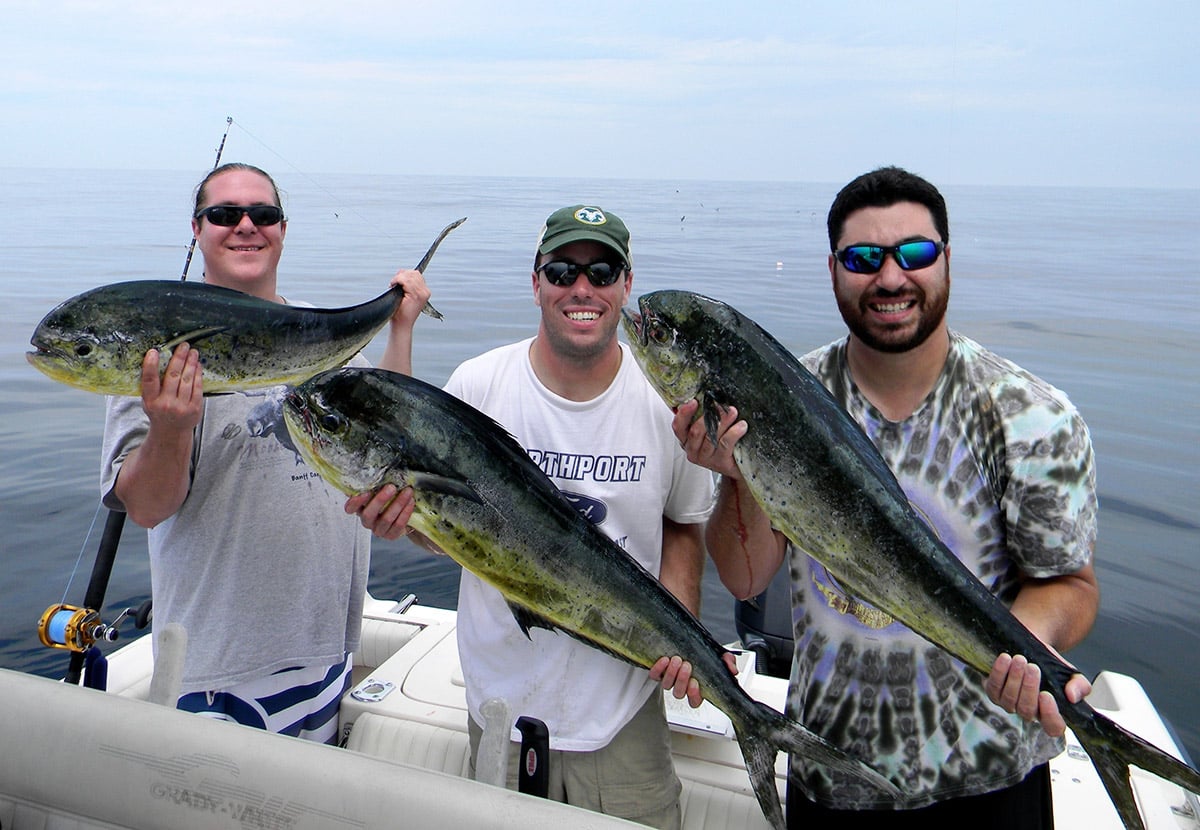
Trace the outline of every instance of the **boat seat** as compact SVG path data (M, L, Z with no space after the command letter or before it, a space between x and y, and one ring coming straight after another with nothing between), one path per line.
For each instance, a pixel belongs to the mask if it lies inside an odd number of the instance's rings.
M469 777L469 742L466 732L425 723L364 712L355 721L347 742L347 749L365 754L410 764L463 777ZM681 774L682 830L770 830L754 797L743 791L737 791L690 779Z
M740 830L772 830L763 814L756 799L748 794L718 787L681 776L682 790L681 796L682 826L685 830L729 830L734 827Z
M466 732L424 723L363 712L355 721L347 742L347 748L353 751L464 777L470 777L469 768L470 755L468 738Z
M377 667L399 651L399 649L424 628L418 624L399 624L393 620L383 620L366 617L362 622L361 646L354 654L354 667L364 667L369 670Z

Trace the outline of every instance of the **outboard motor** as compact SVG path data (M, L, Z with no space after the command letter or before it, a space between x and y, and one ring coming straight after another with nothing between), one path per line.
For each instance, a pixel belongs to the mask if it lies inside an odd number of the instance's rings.
M736 602L734 614L736 629L743 646L756 654L756 670L761 673L784 678L789 678L793 652L793 644L791 620L790 572L784 564L776 573L766 590L752 598Z

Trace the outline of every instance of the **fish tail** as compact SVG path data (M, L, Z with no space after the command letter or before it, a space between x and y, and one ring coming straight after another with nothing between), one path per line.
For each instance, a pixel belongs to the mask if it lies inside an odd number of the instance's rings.
M1129 766L1133 765L1162 778L1192 793L1200 793L1200 772L1151 744L1085 704L1079 704L1065 710L1075 736L1086 751L1125 826L1131 830L1144 830L1144 825L1137 807L1129 775Z
M770 824L777 830L783 830L785 823L779 794L775 782L775 759L779 749L766 738L748 735L739 732L737 737L751 784L762 811Z
M449 232L465 222L468 217L464 217L447 225L439 234L418 264L415 269L423 274L439 245ZM421 312L436 319L443 319L443 315L427 301Z
M861 780L893 797L899 797L899 790L878 772L765 704L755 701L753 723L734 723L734 727L752 785L764 814L774 827L783 827L783 816L778 792L775 783L775 761L778 750L800 754L812 761Z

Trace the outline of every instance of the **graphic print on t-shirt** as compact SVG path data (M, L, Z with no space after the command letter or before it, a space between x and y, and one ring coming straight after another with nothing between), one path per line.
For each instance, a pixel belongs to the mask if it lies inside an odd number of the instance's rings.
M528 455L548 476L554 479L605 482L635 482L640 480L647 461L645 455L598 455L560 452L536 449L527 449Z
M645 455L635 455L570 453L541 449L528 449L527 453L537 466L552 479L563 495L584 517L597 526L601 526L608 517L609 507L602 499L562 487L561 482L591 482L609 485L615 483L634 483L640 481L645 471L647 459ZM624 536L613 540L624 549L626 540Z
M298 466L304 463L295 446L283 420L283 402L287 387L280 385L269 389L249 391L241 394L248 399L261 399L241 418L233 418L220 426L220 436L223 440L240 442L240 463L245 467L252 468L257 465L259 457L278 453L277 443L291 455ZM251 439L273 439L268 443Z

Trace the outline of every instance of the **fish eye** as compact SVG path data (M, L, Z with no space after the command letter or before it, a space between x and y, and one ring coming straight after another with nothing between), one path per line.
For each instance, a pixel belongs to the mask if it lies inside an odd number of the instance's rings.
M91 354L94 348L94 344L90 341L84 340L79 340L74 343L73 353L77 357L86 358Z
M327 413L320 416L319 423L322 429L328 432L334 433L339 432L344 428L346 421L340 414L334 413Z
M672 330L668 327L656 322L648 327L648 335L649 339L658 344L670 344L674 339Z

